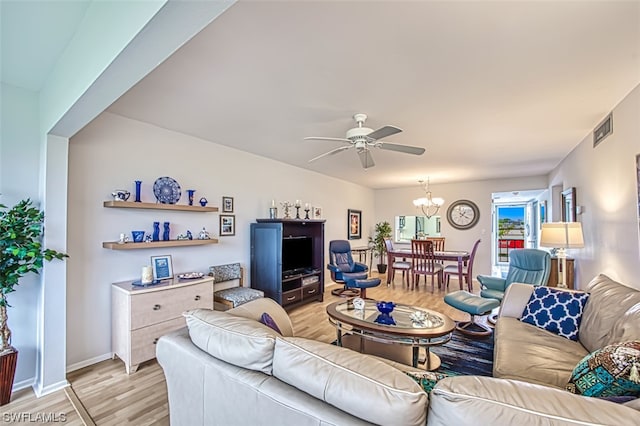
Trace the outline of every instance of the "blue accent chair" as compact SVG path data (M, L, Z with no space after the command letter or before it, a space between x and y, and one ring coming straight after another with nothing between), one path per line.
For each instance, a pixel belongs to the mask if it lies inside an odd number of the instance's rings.
M364 298L366 297L366 289L380 284L380 278L368 278L368 268L364 263L356 262L353 259L350 244L347 240L334 240L329 243L329 263L326 268L330 271L332 280L337 283L344 284L344 289L332 290L332 294L347 297L359 295Z
M482 275L478 275L477 278L481 286L481 297L493 299L502 300L507 289L513 282L531 284L535 286L546 285L550 274L550 266L551 262L549 253L545 251L537 249L518 249L510 252L509 257L509 267L508 272L505 278ZM495 322L495 318L490 318L491 322Z

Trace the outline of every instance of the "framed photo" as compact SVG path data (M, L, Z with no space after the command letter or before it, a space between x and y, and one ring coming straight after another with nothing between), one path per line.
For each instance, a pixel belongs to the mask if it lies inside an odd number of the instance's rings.
M361 239L361 220L362 212L359 210L348 209L348 240L357 239Z
M219 236L235 236L235 215L220 215L220 229Z
M234 199L233 197L223 196L222 199L222 212L228 213L232 213L234 210Z
M315 205L312 209L312 219L322 219L322 207L316 206Z
M173 278L173 274L172 261L171 255L162 255L160 256L151 256L151 261L154 281L157 280L162 280L169 279Z

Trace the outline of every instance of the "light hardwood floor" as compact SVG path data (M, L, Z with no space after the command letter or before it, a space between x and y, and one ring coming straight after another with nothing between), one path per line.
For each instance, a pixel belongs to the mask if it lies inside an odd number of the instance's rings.
M119 360L107 360L68 374L68 379L80 402L80 413L84 407L90 417L83 420L76 412L63 390L39 399L34 396L32 390L24 390L14 393L10 403L0 408L0 424L5 413L65 413L67 420L66 424L75 425L90 424L105 425L169 425L167 393L163 372L155 360L142 364L137 372L131 375L125 373L124 364ZM425 286L423 277L417 289L412 291L402 285L401 273L397 273L393 285L387 288L383 274L381 285L367 290L367 297L379 300L386 300L418 306L442 312L457 321L468 320L468 315L452 308L444 303L443 298L448 291L435 289L432 293L430 282ZM336 336L335 328L328 322L326 315L326 306L341 299L329 293L333 286L326 286L324 302L305 305L289 312L296 336L304 337L326 342L332 342ZM452 278L449 292L458 290L458 281ZM379 275L374 271L373 276Z

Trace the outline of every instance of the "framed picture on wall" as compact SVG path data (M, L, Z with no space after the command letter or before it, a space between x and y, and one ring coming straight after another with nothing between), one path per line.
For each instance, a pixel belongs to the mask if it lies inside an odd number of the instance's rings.
M219 236L235 236L235 215L220 215L220 231Z
M151 256L152 269L153 275L153 280L162 280L169 279L173 278L173 274L172 261L171 255L162 255L160 256Z
M228 213L232 213L234 210L234 197L224 196L222 198L222 212Z
M348 209L348 240L357 239L361 239L361 220L362 212L359 210Z

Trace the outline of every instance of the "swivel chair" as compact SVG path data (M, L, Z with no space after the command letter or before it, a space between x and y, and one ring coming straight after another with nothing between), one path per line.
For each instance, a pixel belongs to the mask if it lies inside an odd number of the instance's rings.
M505 278L483 275L478 275L477 278L481 286L481 297L493 299L502 300L507 289L513 282L531 284L535 286L546 285L550 274L550 254L545 251L537 249L517 249L510 252L509 257L509 267L508 272ZM494 323L496 316L489 317L489 322Z
M483 337L491 334L491 329L475 320L476 316L486 315L499 306L509 285L515 282L537 285L546 285L550 272L550 255L546 251L534 249L520 249L511 251L509 269L505 278L482 275L476 276L482 288L480 297L467 291L461 290L445 295L444 300L449 305L471 315L470 321L461 321L457 323L456 330L473 337ZM487 318L489 322L495 324L495 316Z
M380 278L368 278L368 267L364 264L353 260L351 249L349 242L345 240L334 240L329 243L329 263L327 267L331 274L331 278L334 282L345 285L342 289L332 290L332 294L344 297L360 296L366 298L366 289L380 284Z

